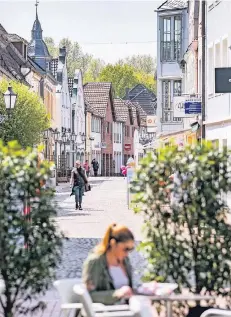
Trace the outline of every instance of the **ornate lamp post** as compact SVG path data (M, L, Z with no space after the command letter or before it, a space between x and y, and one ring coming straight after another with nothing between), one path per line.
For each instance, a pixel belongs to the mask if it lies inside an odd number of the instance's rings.
M9 86L7 90L4 94L4 100L6 108L8 112L8 115L10 115L11 108L12 109L14 109L16 102L17 98L17 94L13 92L13 90L11 86Z
M44 131L43 134L43 138L45 142L45 151L44 156L46 160L48 156L48 145L49 133L49 129L48 129Z

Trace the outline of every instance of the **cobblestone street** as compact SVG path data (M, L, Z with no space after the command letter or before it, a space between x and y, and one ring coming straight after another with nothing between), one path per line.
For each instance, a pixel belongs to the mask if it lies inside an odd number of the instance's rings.
M90 180L92 187L92 191L85 194L83 202L83 211L75 210L74 196L70 196L70 189L67 183L63 188L56 196L59 203L59 209L57 221L59 227L64 233L68 240L64 241L64 251L62 264L57 273L59 278L67 278L80 277L83 262L91 249L97 244L104 233L108 225L114 222L124 224L131 228L135 235L137 241L141 241L141 236L142 218L127 208L127 202L126 181L122 178L94 178ZM134 267L138 268L138 262L141 262L141 258L135 251L131 256L134 263Z
M57 187L56 199L59 206L57 221L58 226L64 233L68 239L64 241L63 256L62 263L57 272L57 278L81 278L82 265L90 250L99 242L105 231L107 226L113 222L125 224L134 232L137 243L142 239L141 229L142 227L142 217L134 214L133 211L128 209L127 204L127 186L126 181L122 178L105 178L99 177L90 179L92 190L83 197L83 211L75 210L75 205L74 196L70 196L70 189L69 184L62 184ZM54 316L56 311L58 313L60 308L59 297L56 291L52 289L46 295L44 299L48 304L47 308L43 316ZM131 255L131 259L134 269L134 279L135 283L139 281L144 267L144 260L138 252L134 251Z

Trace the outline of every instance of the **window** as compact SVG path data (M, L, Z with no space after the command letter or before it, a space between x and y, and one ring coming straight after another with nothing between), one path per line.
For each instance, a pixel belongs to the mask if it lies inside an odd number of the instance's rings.
M163 80L162 83L162 121L165 122L170 122L183 121L181 120L183 119L174 117L174 115L172 105L172 101L171 99L172 95L175 96L180 96L182 92L182 84L181 80L177 80L173 81L169 80Z
M174 60L179 60L181 56L181 33L182 35L181 26L181 16L175 16L174 19Z
M175 80L173 83L173 95L176 96L181 96L182 88L182 84L181 80Z
M178 61L181 57L182 32L182 19L181 15L176 15L178 16L164 17L162 18L161 41L161 60L164 61Z
M171 18L169 17L165 17L167 18L163 18L163 60L167 61L171 60Z

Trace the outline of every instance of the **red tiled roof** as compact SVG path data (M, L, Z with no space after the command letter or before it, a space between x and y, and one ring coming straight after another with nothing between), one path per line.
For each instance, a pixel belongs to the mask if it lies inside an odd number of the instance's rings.
M115 113L116 121L121 122L125 122L127 121L128 113L128 106L127 106L125 101L124 101L120 98L115 98L114 101Z
M84 98L86 103L99 115L103 117L107 116L106 115L106 110L109 98L110 97L111 83L103 82L91 82L93 83L88 83L84 85Z

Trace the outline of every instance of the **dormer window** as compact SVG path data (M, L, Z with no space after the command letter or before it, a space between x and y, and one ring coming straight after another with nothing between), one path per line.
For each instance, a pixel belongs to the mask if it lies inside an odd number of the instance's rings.
M27 46L28 45L24 44L23 54L24 52L23 56L24 54L24 59L27 60Z

